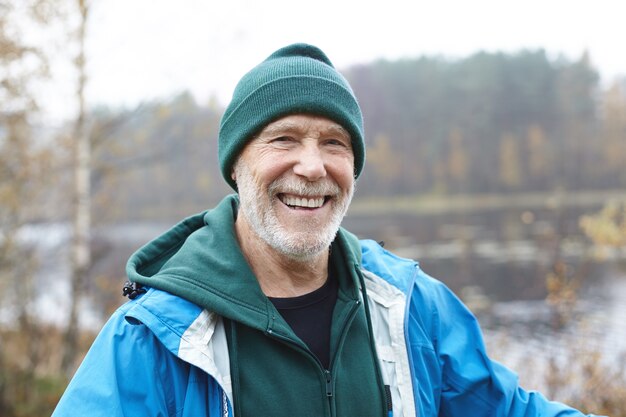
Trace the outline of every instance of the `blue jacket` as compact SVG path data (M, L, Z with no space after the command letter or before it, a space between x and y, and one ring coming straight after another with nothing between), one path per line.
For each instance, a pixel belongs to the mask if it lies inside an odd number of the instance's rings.
M583 416L579 412L559 403L547 401L541 394L520 389L515 373L488 358L477 320L444 284L426 275L414 261L397 257L371 241L361 241L362 268L377 350L384 379L392 388L393 416ZM190 302L164 291L149 289L145 294L119 308L105 325L70 383L53 416L232 416L228 351L221 317Z

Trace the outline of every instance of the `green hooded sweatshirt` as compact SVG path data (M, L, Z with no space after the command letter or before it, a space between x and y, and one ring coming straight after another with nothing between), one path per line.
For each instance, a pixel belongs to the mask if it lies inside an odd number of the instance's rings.
M287 416L291 417L350 416L386 416L385 389L382 381L368 314L363 302L360 266L360 246L356 237L341 228L332 246L330 266L339 283L337 300L332 319L330 369L325 369L316 357L296 335L262 291L238 245L234 227L238 206L238 196L232 195L227 197L214 209L188 218L139 250L128 260L127 271L131 281L170 292L224 317L229 349L235 416Z

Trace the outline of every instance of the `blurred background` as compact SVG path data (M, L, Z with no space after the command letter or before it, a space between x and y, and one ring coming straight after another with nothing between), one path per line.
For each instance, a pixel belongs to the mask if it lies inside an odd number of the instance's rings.
M523 386L597 414L626 417L626 129L626 78L624 5L606 0L509 3L500 1L368 2L323 0L302 6L284 0L211 2L196 0L0 0L0 417L49 415L94 337L108 316L126 300L121 296L126 258L137 248L188 215L210 208L231 191L221 178L217 164L217 134L220 117L240 76L275 50L292 42L308 42L321 47L353 86L365 116L367 163L344 226L361 237L380 241L397 254L419 260L423 270L446 283L480 318L490 355L518 372Z

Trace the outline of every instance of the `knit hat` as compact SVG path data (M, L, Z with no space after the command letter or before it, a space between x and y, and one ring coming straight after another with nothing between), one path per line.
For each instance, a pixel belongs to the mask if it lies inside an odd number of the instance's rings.
M338 123L348 131L351 137L354 156L355 178L359 175L363 167L365 159L365 151L362 114L356 98L346 79L338 72L323 51L312 45L299 43L290 45L278 50L242 77L235 89L232 99L221 120L218 143L218 153L221 171L224 178L233 189L237 190L236 183L231 179L232 168L238 156L248 142L268 124L289 114L304 113L326 117Z

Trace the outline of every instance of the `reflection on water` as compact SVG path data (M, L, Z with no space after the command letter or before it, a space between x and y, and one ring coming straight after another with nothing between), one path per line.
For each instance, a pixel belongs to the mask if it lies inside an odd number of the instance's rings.
M360 237L385 242L385 247L401 256L418 260L423 270L443 281L459 295L466 287L475 288L494 301L531 300L543 299L546 295L546 278L558 261L565 264L569 274L577 274L584 288L591 286L607 274L607 262L598 262L590 256L590 242L582 234L578 224L579 217L588 212L573 208L556 213L552 210L533 210L515 209L495 211L486 210L463 214L422 215L398 214L391 216L348 216L344 225ZM621 256L626 256L626 251L622 251Z

